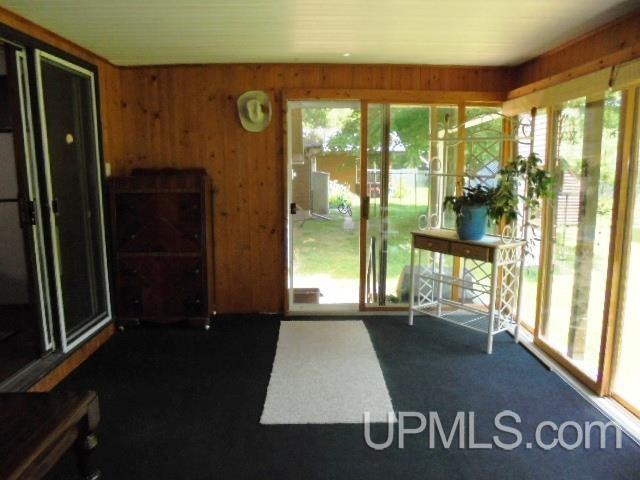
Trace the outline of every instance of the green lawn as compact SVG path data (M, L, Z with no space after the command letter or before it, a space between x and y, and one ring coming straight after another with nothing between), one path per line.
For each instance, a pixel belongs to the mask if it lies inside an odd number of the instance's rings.
M313 219L296 223L293 228L294 264L294 278L308 277L316 275L325 275L337 280L352 280L357 285L359 274L359 227L360 209L356 204L357 197L352 200L353 218L347 218L333 209L329 216L332 220ZM417 229L419 215L424 214L424 207L416 206L413 197L403 199L390 199L394 202L389 204L389 228L387 254L387 295L395 295L398 280L403 268L410 263L410 231ZM368 229L369 237L375 234L380 249L380 213L377 205L372 205ZM533 271L525 276L529 292L535 291L537 276ZM420 192L420 198L428 198L426 192Z
M295 224L293 228L294 262L294 275L302 277L324 274L336 279L352 279L356 282L359 277L359 228L360 208L353 205L353 218L347 218L332 208L330 216L331 220L314 219ZM387 294L395 295L398 280L403 269L410 261L410 231L418 229L418 217L424 213L424 207L416 206L411 198L409 202L403 202L395 198L388 208L387 281ZM375 236L377 241L378 249L377 257L379 262L380 236L380 213L377 205L372 205L368 229L368 237Z
M348 218L332 209L329 221L318 219L307 220L302 227L300 223L293 226L295 272L299 275L307 276L318 274L327 274L334 278L347 279L359 277L359 230L360 208L353 205L353 218ZM394 204L389 205L388 268L388 278L397 279L404 265L408 265L410 256L410 231L417 229L417 216L423 212L412 205ZM370 219L369 224L371 233L380 233L380 222L379 217ZM372 216L376 213L372 209Z

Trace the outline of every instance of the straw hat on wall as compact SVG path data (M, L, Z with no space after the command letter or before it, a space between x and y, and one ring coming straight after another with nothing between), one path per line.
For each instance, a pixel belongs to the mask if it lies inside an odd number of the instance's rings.
M237 105L240 122L245 129L250 132L260 132L267 128L271 120L272 112L270 99L267 93L263 91L247 91L240 96L237 101Z

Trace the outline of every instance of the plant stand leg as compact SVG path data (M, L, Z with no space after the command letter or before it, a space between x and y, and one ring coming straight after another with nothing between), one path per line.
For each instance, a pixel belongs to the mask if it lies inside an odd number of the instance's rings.
M487 339L487 354L491 354L493 346L493 338L495 319L495 309L498 274L498 258L499 254L496 250L492 263L491 282L489 313Z
M415 265L415 247L413 244L413 238L412 243L410 265L410 280L409 303L409 325L412 326L414 321L414 305L415 283L414 279Z
M437 315L439 318L442 314L442 295L443 285L442 281L438 281L437 305ZM439 259L438 262L438 273L441 279L443 272L443 264L444 256L441 252L438 255Z

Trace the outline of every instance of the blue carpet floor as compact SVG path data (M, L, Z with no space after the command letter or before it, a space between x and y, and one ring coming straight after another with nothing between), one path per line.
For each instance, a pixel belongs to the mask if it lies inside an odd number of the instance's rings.
M102 412L97 459L105 480L148 479L257 479L300 480L323 479L368 480L385 479L640 479L640 448L623 434L622 449L615 449L614 433L609 430L606 449L599 449L596 431L592 436L592 447L572 450L527 448L538 423L546 419L554 422L606 420L599 412L504 333L496 338L493 356L483 354L484 335L427 319L417 319L415 327L408 327L404 318L372 318L366 321L396 411L436 412L447 430L458 412L475 412L476 442L489 442L496 433L509 444L515 437L495 430L493 416L505 409L520 414L523 444L515 450L458 448L457 440L448 450L439 442L430 449L428 432L407 437L403 450L396 441L386 450L377 451L366 447L362 425L259 425L277 340L279 321L268 316L219 319L210 332L169 328L139 328L119 333L63 382L57 389L95 389L98 393ZM73 456L68 454L46 479L54 480L75 478ZM373 439L381 442L386 436L386 425L372 426ZM542 439L551 442L550 430ZM569 430L564 439L572 440Z

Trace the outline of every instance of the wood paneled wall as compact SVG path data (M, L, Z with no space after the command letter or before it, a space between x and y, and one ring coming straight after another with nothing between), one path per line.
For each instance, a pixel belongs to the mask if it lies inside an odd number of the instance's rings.
M200 166L207 168L217 189L215 221L215 240L217 304L220 312L279 311L283 309L283 267L285 259L284 230L284 176L282 100L283 90L305 89L312 93L316 89L401 91L404 98L419 97L426 91L456 91L495 92L499 98L513 97L640 56L640 13L636 12L519 66L510 68L475 68L381 65L214 65L122 68L121 73L123 156L116 162L115 172L124 174L133 167ZM238 95L249 88L269 91L274 101L274 114L271 126L259 135L245 132L238 123L235 102Z
M631 14L616 20L539 56L514 68L513 73L514 87L507 97L514 98L544 88L605 68L638 58L640 54L640 9Z
M114 174L127 174L132 167L205 167L212 178L216 189L215 228L216 301L218 312L281 312L284 307L285 220L282 97L285 89L375 89L412 91L435 90L476 91L483 90L503 93L506 89L504 68L456 68L405 66L336 65L203 65L121 69L121 116L123 127L123 156L114 164ZM269 91L273 105L272 124L262 133L249 133L240 126L236 109L236 99L242 92L253 89Z

